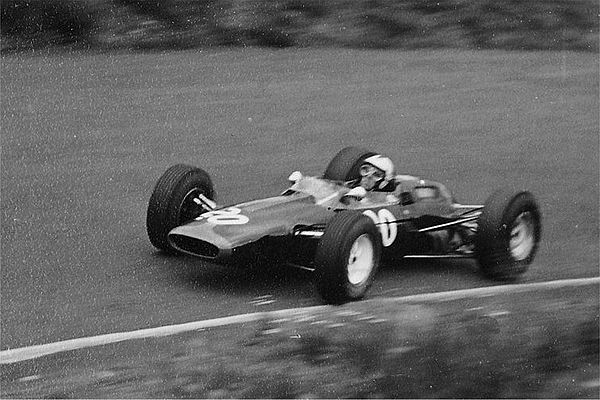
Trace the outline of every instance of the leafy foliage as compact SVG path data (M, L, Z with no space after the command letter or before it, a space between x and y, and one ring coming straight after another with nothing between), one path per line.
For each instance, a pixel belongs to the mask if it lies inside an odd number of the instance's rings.
M135 48L180 48L218 46L262 46L277 47L300 46L340 46L360 48L397 48L452 47L483 49L560 49L598 51L598 3L591 0L548 0L541 2L527 2L512 0L403 0L335 0L326 2L314 0L232 0L228 1L198 0L79 0L2 0L2 35L30 46L95 41L97 46Z
M19 40L23 45L28 47L44 45L56 45L77 43L82 44L88 43L93 37L95 25L95 17L93 13L93 9L80 2L67 0L3 0L0 4L1 10L1 30L2 36Z

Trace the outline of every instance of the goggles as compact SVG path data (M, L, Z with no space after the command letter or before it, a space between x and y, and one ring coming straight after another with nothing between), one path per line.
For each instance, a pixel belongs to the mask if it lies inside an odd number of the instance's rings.
M362 178L363 177L373 177L376 179L384 179L385 177L385 172L369 164L362 164L359 171Z

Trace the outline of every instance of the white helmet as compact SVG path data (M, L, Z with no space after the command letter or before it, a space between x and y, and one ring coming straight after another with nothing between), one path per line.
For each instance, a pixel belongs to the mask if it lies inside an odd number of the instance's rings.
M379 189L383 189L390 181L394 179L395 171L394 165L392 161L387 157L380 155L376 155L368 157L364 160L363 165L367 164L372 166L385 173L383 177L379 184Z

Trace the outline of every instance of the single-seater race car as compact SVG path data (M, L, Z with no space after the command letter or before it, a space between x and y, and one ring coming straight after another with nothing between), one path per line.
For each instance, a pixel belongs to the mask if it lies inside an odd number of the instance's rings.
M215 193L210 176L202 169L182 164L173 165L159 179L150 198L147 213L147 231L152 245L165 252L189 254L218 263L244 263L247 259L261 255L268 259L313 270L315 285L321 298L330 304L362 299L372 283L382 258L475 258L486 277L502 280L513 280L525 272L535 255L541 237L541 212L531 192L503 189L495 191L482 206L458 204L448 189L440 183L407 175L395 175L392 191L367 191L356 184L360 179L359 169L363 162L376 153L356 147L346 147L331 160L322 177L304 176L297 171L290 175L291 186L277 196L221 207L215 203Z

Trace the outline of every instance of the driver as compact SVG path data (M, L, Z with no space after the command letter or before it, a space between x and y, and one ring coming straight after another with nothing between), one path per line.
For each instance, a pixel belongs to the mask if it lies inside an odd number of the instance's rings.
M393 162L387 157L380 155L374 155L365 159L359 170L361 178L360 179L360 184L366 191L394 191L394 181L395 171Z

